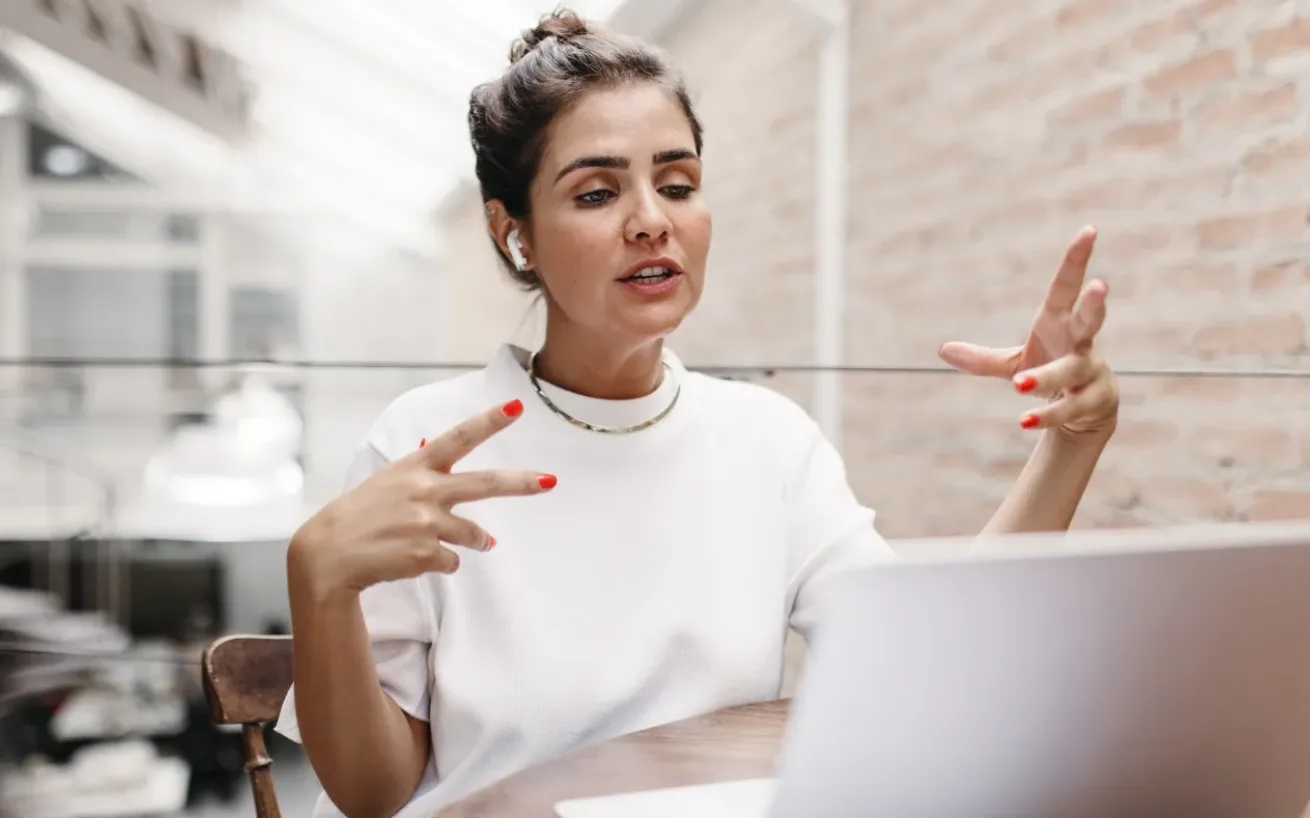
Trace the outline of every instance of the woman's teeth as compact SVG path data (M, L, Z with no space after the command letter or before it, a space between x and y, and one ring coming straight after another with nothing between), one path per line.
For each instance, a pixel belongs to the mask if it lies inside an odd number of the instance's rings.
M628 280L650 280L662 278L666 278L674 274L670 269L662 267L644 269L628 277Z

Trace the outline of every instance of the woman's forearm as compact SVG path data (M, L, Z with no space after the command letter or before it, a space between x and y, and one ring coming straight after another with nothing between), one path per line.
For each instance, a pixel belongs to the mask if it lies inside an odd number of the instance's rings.
M1012 489L982 531L983 535L1046 531L1059 531L1068 529L1102 452L1110 438L1112 430L1091 434L1082 440L1051 430L1044 432Z
M349 818L389 818L409 800L423 775L430 748L428 725L405 714L380 685L358 596L323 584L312 577L293 546L287 559L294 652L294 685L296 713L304 749L318 778L329 798Z

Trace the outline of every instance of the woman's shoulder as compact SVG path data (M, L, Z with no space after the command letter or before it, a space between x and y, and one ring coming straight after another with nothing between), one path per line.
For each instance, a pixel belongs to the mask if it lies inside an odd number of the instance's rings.
M761 432L773 439L794 440L801 446L810 443L819 432L819 427L803 406L787 394L763 384L726 378L700 372L692 372L687 375L703 394L702 409L727 430L735 429L751 432Z

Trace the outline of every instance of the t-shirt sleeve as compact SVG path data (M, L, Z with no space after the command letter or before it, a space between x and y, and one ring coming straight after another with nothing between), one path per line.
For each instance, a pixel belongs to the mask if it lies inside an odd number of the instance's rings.
M859 502L849 484L845 467L840 455L815 423L811 425L803 459L790 486L788 501L789 549L788 560L789 580L787 590L790 625L808 641L818 620L832 580L847 571L871 566L895 559L893 550L875 529L875 512Z
M366 589L360 596L360 602L378 675L383 688L408 715L424 721L429 719L430 693L429 652L435 640L436 622L433 604L416 578L379 584ZM351 490L389 462L373 445L365 444L357 453L347 472L345 491ZM300 741L293 687L285 698L276 726L276 731L295 741Z

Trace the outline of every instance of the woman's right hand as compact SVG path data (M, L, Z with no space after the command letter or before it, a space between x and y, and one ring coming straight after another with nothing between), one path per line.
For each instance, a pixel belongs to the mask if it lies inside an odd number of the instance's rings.
M452 473L453 466L485 441L514 422L522 414L522 403L516 400L476 415L370 476L357 487L334 500L305 522L292 538L288 556L298 578L323 591L360 592L374 584L413 577L428 572L452 573L459 567L459 557L446 544L488 551L496 540L474 522L453 513L457 504L494 497L535 495L548 491L556 485L554 476L523 470L492 470Z

